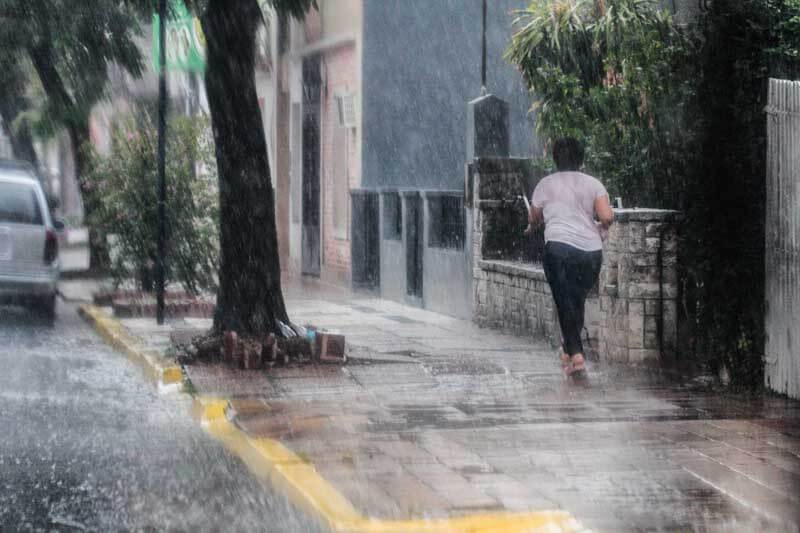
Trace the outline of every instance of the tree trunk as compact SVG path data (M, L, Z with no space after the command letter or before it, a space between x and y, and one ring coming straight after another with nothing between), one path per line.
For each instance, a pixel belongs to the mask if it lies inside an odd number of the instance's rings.
M33 145L33 137L27 123L22 123L17 130L12 125L16 118L30 106L24 96L26 81L15 59L2 59L0 63L0 69L4 72L0 82L0 114L11 143L12 150L15 158L30 162L37 170L39 166L38 158Z
M32 164L35 168L39 169L39 161L33 143L33 138L30 129L27 124L21 124L19 128L15 129L12 124L18 113L13 110L8 109L4 98L0 97L0 114L10 141L13 154L16 159L27 161Z
M28 124L21 124L16 132L13 127L9 126L8 134L10 139L12 150L15 158L30 162L34 168L39 169L39 161L33 143L33 137ZM6 124L10 124L3 115L3 120Z
M82 116L68 91L56 68L51 43L46 39L28 51L32 62L48 98L54 103L59 114L63 117L71 141L76 179L84 202L84 215L87 220L91 218L97 201L92 192L92 187L85 174L89 164L86 148L90 140L88 117ZM104 270L109 264L108 252L104 235L90 223L86 223L89 228L90 270Z
M255 32L262 15L256 0L210 0L201 21L207 40L207 62L205 79L215 141L219 177L221 258L214 331L230 330L260 336L271 332L279 333L277 321L289 322L280 285L280 270L273 194L265 139L254 79L255 53Z
M39 165L38 157L35 151L33 143L33 138L30 129L27 124L23 123L16 129L11 125L18 115L23 109L15 102L10 100L21 100L8 93L0 95L0 114L11 144L13 154L16 159L24 160L30 162L37 170Z
M92 214L96 212L98 199L94 193L92 184L86 175L87 170L90 163L87 151L90 140L89 128L86 122L68 124L67 130L69 135L74 164L75 174L83 202L85 224L88 228L90 259L89 270L96 271L106 270L110 264L109 252L104 233L98 230L91 220Z

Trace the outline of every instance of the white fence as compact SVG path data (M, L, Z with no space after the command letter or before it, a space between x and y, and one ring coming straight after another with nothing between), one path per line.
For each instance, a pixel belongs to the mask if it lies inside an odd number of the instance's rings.
M769 388L794 398L800 398L800 283L800 82L771 79L769 87L767 114L768 138L766 199L766 312L765 381Z

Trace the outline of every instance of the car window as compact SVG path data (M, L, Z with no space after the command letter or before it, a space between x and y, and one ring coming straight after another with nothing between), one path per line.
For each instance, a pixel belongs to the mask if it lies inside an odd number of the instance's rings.
M34 187L27 184L22 183L0 182L0 223L13 223L42 225L43 221L39 203Z

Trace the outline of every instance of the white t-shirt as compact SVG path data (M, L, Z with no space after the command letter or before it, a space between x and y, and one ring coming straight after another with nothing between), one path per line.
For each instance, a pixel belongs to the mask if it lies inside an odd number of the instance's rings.
M600 181L593 177L577 171L555 172L539 181L533 193L532 206L543 209L545 228L545 240L564 243L584 251L596 251L602 249L602 241L599 227L594 220L595 211L593 202L598 198L609 194Z

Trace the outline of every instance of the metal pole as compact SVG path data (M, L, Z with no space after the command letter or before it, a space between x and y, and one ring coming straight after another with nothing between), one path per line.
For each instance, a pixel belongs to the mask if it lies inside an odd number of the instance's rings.
M482 93L486 94L486 77L487 50L486 35L487 13L487 1L483 0L482 5L482 54L481 77L481 83Z
M165 199L166 195L165 172L167 99L166 66L166 0L159 0L159 94L158 117L158 160L157 164L158 182L158 225L156 270L157 324L162 325L164 321L165 264L166 230L166 212Z

